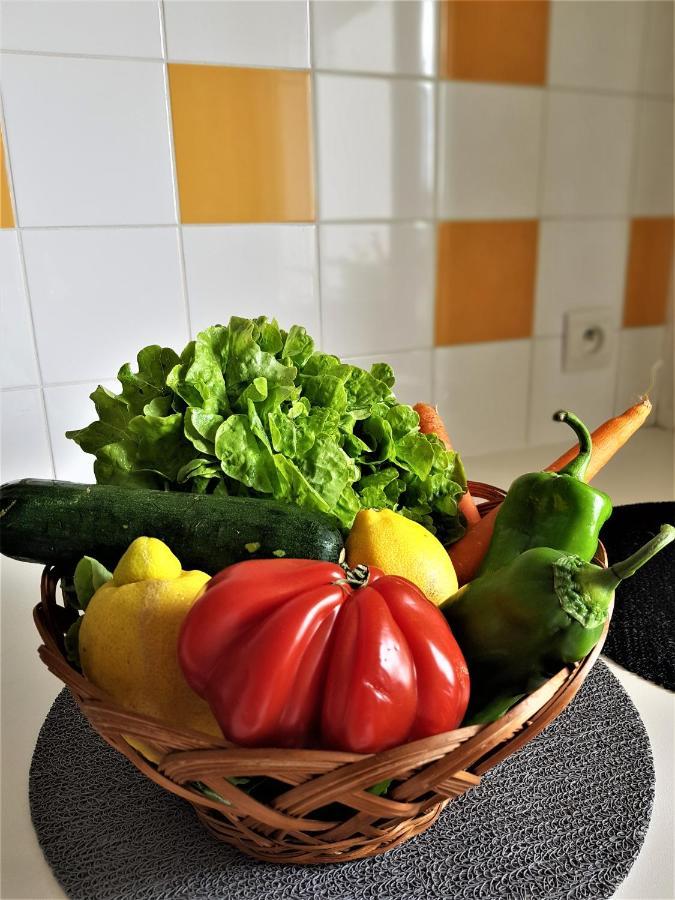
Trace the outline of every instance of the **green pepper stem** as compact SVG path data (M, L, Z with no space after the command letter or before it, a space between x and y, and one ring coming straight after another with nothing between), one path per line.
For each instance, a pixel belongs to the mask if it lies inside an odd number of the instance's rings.
M631 576L675 538L675 527L665 523L661 528L659 533L625 560L613 564L606 568L601 568L593 564L585 564L579 571L576 576L579 583L587 592L598 597L602 594L610 595L621 581Z
M583 481L591 458L592 448L592 439L589 431L583 422L571 412L564 410L560 410L553 414L553 420L567 423L576 433L579 443L579 453L565 466L557 474L570 476Z
M659 533L625 560L611 565L607 571L612 572L619 581L631 576L655 555L671 542L675 537L675 527L669 524L662 524Z

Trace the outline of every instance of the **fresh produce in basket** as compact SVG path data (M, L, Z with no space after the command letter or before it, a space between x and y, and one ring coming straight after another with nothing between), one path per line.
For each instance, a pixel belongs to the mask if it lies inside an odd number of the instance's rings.
M533 547L547 547L575 554L588 562L596 553L600 529L611 514L612 504L608 496L584 483L584 477L589 464L592 450L591 437L585 425L574 415L566 411L558 411L553 419L570 424L579 438L579 454L556 473L546 471L522 475L513 482L499 510L488 550L479 570L479 575L496 571L516 559L520 554Z
M338 561L343 549L342 537L330 518L322 514L272 500L159 491L111 485L84 485L55 481L24 480L3 485L0 489L0 519L2 530L2 553L18 559L60 566L67 575L84 555L92 556L108 567L114 566L133 538L144 536L159 538L178 550L186 566L213 573L239 560L278 554Z
M43 661L69 686L96 729L147 775L191 803L214 834L257 856L275 861L332 862L381 852L430 826L448 801L478 783L482 774L541 730L572 699L600 651L615 587L675 537L672 525L628 559L605 570L592 564L600 528L612 509L609 498L584 484L647 417L648 399L590 434L570 412L556 415L576 430L580 445L544 471L517 478L502 505L484 513L468 491L464 470L435 407L397 403L392 368L381 362L367 372L320 351L299 325L284 332L274 320L234 318L200 332L181 353L154 345L139 351L137 373L122 365L119 395L98 386L92 395L98 419L68 436L94 457L95 486L25 480L0 488L2 553L47 564L36 614ZM475 482L474 495L490 503L504 492ZM66 608L56 604L60 576Z
M304 328L295 325L286 333L273 321L232 317L228 325L206 328L179 355L170 349L152 345L139 352L137 374L126 363L117 374L123 390L117 395L100 386L91 394L99 419L86 428L66 433L86 452L94 454L96 482L191 492L274 498L328 515L336 526L348 531L359 509L373 507L394 509L425 525L446 542L456 540L464 531L457 505L467 486L459 455L446 449L437 436L421 434L418 415L408 406L398 403L392 391L394 375L387 363L375 364L368 372L317 350Z
M186 616L179 638L178 655L186 680L209 704L227 739L245 746L307 747L314 746L372 754L412 740L452 730L462 722L469 698L469 678L465 660L440 611L409 581L362 567L350 571L326 562L285 559L242 562L216 575Z
M90 681L126 708L158 719L171 726L188 728L221 737L221 732L206 703L191 690L183 677L176 654L178 634L186 614L210 576L201 571L183 571L179 560L164 543L153 538L141 537L133 541L118 563L110 580L101 585L87 602L84 614L79 620L79 657L83 673ZM129 738L129 742L150 758L157 758L142 742Z
M417 586L433 604L438 605L457 590L458 584L451 561L445 549L438 539L422 526L390 510L371 510L360 510L357 515L346 542L347 563L352 568L361 565L379 568L389 575L397 575L407 579Z
M617 585L633 574L675 538L675 527L663 524L660 533L627 559L604 568L595 565L572 553L545 547L528 549L503 568L484 575L464 586L441 607L466 657L472 681L474 707L498 697L532 689L533 684L567 664L577 662L588 654L600 638Z

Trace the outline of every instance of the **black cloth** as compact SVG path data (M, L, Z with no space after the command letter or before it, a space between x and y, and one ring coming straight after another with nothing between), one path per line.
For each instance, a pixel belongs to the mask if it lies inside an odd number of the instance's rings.
M190 806L142 776L124 757L107 746L89 727L66 690L59 695L42 728L33 758L30 780L30 803L35 830L48 862L69 896L83 900L202 900L427 900L601 898L610 898L629 871L646 834L653 802L654 774L649 741L637 711L615 677L599 661L571 705L539 737L484 776L480 785L451 803L427 832L380 856L351 863L314 866L276 865L254 861L212 837L199 823Z
M618 586L612 620L603 653L623 667L646 679L671 691L675 690L675 540L633 576ZM616 507L601 533L600 538L605 545L610 563L626 558L658 532L662 523L675 524L675 502L653 502Z

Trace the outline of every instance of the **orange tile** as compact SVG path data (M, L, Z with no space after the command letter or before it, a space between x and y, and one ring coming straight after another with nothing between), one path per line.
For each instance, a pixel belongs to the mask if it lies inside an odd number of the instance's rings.
M531 336L532 331L538 228L537 220L503 221L446 222L439 223L436 302L436 345L446 345L525 338Z
M2 134L0 132L0 228L11 228L15 227L15 221L9 189L4 154L4 142Z
M314 219L314 194L312 164L310 98L310 82L308 72L195 65L170 64L169 73L174 139L182 223L307 221Z
M545 84L547 75L549 5L548 0L441 0L441 17L440 77L449 79L530 84Z
M666 321L666 310L669 284L672 273L674 222L673 218L645 218L631 220L629 259L628 264L623 325L629 327L659 325Z

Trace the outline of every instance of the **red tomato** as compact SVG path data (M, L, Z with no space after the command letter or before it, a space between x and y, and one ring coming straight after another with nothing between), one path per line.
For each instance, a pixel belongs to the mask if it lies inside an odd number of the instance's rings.
M464 658L441 612L409 581L371 568L364 586L337 564L310 560L278 559L249 561L232 565L213 578L186 617L179 637L178 656L186 681L208 702L227 739L244 746L313 746L364 753L376 752L409 741L456 728L463 719L469 700L469 674Z

